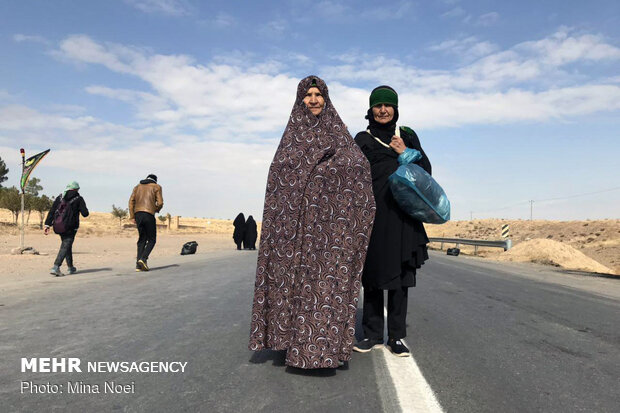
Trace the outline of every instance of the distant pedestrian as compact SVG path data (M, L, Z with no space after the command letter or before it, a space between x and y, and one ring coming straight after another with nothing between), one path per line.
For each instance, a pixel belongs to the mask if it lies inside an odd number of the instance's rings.
M246 224L244 214L240 212L233 222L234 227L233 238L234 241L237 246L237 250L241 250L245 235L245 228Z
M162 187L157 182L157 175L149 174L146 179L140 181L138 185L134 187L132 194L129 201L129 210L130 220L135 220L139 235L137 243L136 271L150 271L147 262L150 254L154 247L156 242L156 228L155 213L159 212L163 207Z
M44 234L48 236L50 228L61 237L61 245L55 261L50 273L56 276L63 276L60 267L65 259L67 265L69 274L75 274L77 270L73 263L72 248L79 225L79 216L87 217L89 212L83 198L78 192L80 188L79 184L74 181L67 185L65 191L55 199L47 215L45 222Z
M257 238L257 225L255 221L251 214L246 221L245 235L244 238L244 249L254 250L256 249L255 245Z

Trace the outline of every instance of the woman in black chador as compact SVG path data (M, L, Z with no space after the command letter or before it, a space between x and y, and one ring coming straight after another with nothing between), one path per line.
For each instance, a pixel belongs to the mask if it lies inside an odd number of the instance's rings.
M239 213L235 219L233 223L234 227L233 240L237 246L237 250L241 250L242 243L244 239L246 225L245 218L243 213Z
M413 150L419 151L423 157L415 163L431 174L431 164L423 150L415 132L409 128L395 126L398 119L398 95L390 86L381 86L374 89L370 96L369 108L366 118L370 121L366 131L358 133L355 140L370 162L376 208L376 214L362 277L364 292L363 317L362 322L365 338L354 346L355 351L366 352L383 344L384 320L384 290L388 290L387 316L388 324L388 347L396 356L409 356L409 351L400 339L406 337L406 321L408 288L415 286L416 271L428 258L427 247L428 239L422 223L412 218L400 209L393 196L388 181L389 176L402 164L408 163L413 159L409 157Z
M247 220L245 224L244 249L256 250L255 244L257 239L257 225L255 221L251 215L250 215Z

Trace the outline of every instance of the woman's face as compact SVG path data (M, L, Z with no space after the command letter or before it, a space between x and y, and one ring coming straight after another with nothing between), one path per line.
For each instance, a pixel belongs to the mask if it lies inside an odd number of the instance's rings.
M394 107L390 105L383 104L379 104L372 107L372 111L375 121L381 124L387 124L393 119L394 115Z
M304 97L303 101L312 113L316 116L320 114L325 104L325 101L320 91L317 87L310 87L307 92L306 96Z

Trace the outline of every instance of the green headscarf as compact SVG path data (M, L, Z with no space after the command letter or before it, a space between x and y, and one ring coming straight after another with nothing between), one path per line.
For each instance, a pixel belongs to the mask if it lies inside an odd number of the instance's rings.
M371 108L376 105L381 104L388 104L398 108L398 96L396 92L389 86L384 85L376 88L372 91L369 100L369 107Z
M79 183L75 181L73 181L68 184L67 185L65 190L63 193L63 199L66 195L67 191L72 190L79 190L80 188Z

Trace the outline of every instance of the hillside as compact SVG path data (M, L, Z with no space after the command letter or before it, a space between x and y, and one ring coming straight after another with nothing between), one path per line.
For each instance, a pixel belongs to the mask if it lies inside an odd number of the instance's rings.
M551 240L557 243L546 243L542 242L530 243L528 248L514 248L517 252L521 250L521 256L517 260L515 252L508 254L496 248L492 249L479 249L479 255L488 258L499 259L503 255L507 255L501 260L508 260L512 255L515 260L545 263L543 257L563 256L558 250L568 251L563 247L569 247L613 271L616 275L620 275L620 220L615 219L578 221L550 221L536 220L532 221L518 220L485 219L487 220L455 221L440 225L425 225L428 233L429 237L465 238L501 240L501 226L507 223L510 227L510 237L513 242L513 247L532 240ZM473 247L461 246L462 253L473 254ZM569 268L563 263L558 263L548 258L553 265ZM591 271L600 272L601 268L597 270L592 266ZM578 269L571 265L570 269Z

